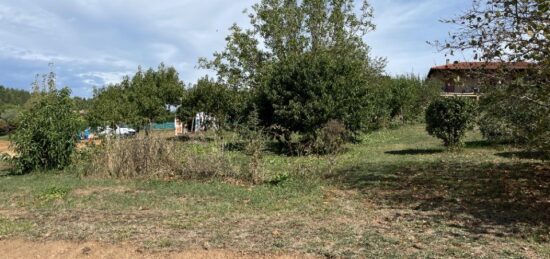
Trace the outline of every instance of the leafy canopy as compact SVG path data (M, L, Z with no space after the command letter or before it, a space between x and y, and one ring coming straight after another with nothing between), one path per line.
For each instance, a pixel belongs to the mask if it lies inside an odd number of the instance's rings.
M151 69L143 71L139 68L135 75L131 78L125 77L121 83L108 86L104 88L95 90L90 112L89 119L96 126L114 125L120 123L129 123L138 126L148 126L150 123L165 119L170 113L170 108L180 104L184 89L184 83L179 79L179 75L174 67L167 67L163 64L160 64L157 70Z
M223 124L227 119L236 119L239 115L241 103L239 99L239 92L228 88L222 84L218 83L207 77L205 77L198 80L197 84L185 91L181 105L178 109L178 116L184 120L194 117L198 112L203 112L216 118L218 122Z
M370 57L370 47L363 41L363 37L375 28L372 22L372 7L364 0L358 10L352 0L264 0L254 5L249 13L251 29L242 29L236 25L232 25L225 50L214 53L214 60L200 59L200 66L216 70L219 82L232 89L242 90L251 92L252 107L256 107L259 113L259 119L264 126L279 128L286 132L284 139L288 141L291 133L299 133L311 140L321 126L332 120L340 121L353 133L367 128L367 122L374 116L368 112L373 108L366 103L372 99L371 89L385 66L384 60Z

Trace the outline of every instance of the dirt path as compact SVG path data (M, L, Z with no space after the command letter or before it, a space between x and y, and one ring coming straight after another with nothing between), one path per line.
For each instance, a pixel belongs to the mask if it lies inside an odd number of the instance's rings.
M0 154L4 153L12 156L15 155L15 151L14 153L13 150L10 149L10 141L6 140L0 140ZM80 149L81 149L87 146L88 145L97 145L101 144L101 140L95 140L93 141L80 142L77 144L77 148Z
M182 252L148 253L129 245L119 246L103 244L95 242L73 243L61 241L49 242L35 242L20 240L2 240L0 243L0 257L6 256L13 259L25 258L112 258L116 259L131 258L196 258L200 259L213 258L276 258L286 259L295 258L303 258L303 256L276 255L272 256L260 255L249 255L237 252L221 250L199 250Z
M0 140L0 153L11 153L9 148L10 142L6 140Z

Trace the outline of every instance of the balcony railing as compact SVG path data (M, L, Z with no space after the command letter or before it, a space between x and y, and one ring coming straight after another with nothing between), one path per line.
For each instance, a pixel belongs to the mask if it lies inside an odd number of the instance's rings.
M443 97L462 97L476 99L478 102L482 94L472 92L470 93L460 93L448 92L444 92L440 95Z

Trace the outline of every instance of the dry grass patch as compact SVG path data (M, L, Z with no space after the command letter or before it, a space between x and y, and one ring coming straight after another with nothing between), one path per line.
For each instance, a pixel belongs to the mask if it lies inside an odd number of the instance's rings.
M122 194L124 193L137 192L127 187L121 186L109 187L95 186L91 187L87 186L86 187L82 187L74 190L70 193L73 195L78 196L92 196L94 195L110 193L115 194Z
M15 156L16 153L15 152L11 147L11 142L7 140L0 140L0 154L5 154L11 156Z

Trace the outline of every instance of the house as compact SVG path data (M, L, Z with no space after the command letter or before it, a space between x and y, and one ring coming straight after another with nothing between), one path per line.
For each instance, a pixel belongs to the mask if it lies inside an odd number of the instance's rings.
M511 63L497 62L458 62L450 63L448 61L446 65L436 66L431 68L428 74L428 79L434 79L440 81L443 94L443 96L460 96L473 97L479 100L479 95L483 90L483 86L488 85L501 83L492 76L501 71L505 71L510 74L511 79L515 75L528 70L532 67L533 63L523 62L515 62Z

